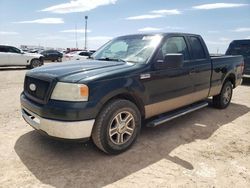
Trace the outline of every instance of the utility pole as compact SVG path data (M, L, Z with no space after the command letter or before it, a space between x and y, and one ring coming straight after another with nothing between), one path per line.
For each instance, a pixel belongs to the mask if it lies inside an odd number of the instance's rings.
M78 49L78 45L77 32L77 24L75 24L75 39L76 45L76 49Z
M87 50L87 24L88 16L85 16L85 45L84 49Z

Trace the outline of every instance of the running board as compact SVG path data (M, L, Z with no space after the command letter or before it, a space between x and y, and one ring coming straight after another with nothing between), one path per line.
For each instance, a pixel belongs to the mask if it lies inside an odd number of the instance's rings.
M205 107L208 106L208 102L203 102L196 103L188 106L184 108L179 109L169 113L164 116L162 116L156 119L154 119L146 124L147 127L155 127L159 125L169 121L176 118L187 114L200 109Z

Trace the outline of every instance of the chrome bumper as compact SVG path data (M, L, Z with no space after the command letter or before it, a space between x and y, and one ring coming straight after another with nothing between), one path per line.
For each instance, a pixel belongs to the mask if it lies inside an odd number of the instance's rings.
M36 130L41 130L45 132L50 136L59 138L68 139L78 139L89 138L91 135L92 129L95 121L94 119L90 120L80 121L70 121L72 122L64 121L60 121L48 119L43 118L23 107L22 108L22 115L25 121Z
M250 78L250 75L249 74L245 74L244 73L243 78Z

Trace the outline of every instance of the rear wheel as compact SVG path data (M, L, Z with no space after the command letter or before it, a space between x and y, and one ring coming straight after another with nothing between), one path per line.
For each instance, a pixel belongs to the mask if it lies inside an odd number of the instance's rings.
M104 108L98 116L95 123L92 133L92 138L96 146L103 151L110 154L118 154L128 149L135 141L140 131L141 125L141 116L139 111L136 105L127 100L119 99L109 102Z
M221 92L220 94L213 97L213 103L216 108L223 109L225 108L230 104L233 92L233 90L232 83L230 81L226 81L222 88Z

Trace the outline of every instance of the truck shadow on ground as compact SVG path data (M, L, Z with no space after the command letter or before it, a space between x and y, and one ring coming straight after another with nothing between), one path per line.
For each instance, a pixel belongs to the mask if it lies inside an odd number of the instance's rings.
M206 140L218 129L224 125L242 116L250 111L250 109L246 106L232 103L226 110L219 110L208 107L201 110L179 118L165 124L156 128L143 128L140 136L137 142L131 149L124 153L116 156L110 156L101 152L90 142L85 144L81 143L66 143L55 141L39 135L36 131L32 131L23 135L16 141L15 150L23 163L37 179L46 184L57 187L101 187L110 184L150 165L157 162L162 159L166 159L189 170L193 170L193 165L189 162L182 159L177 156L169 156L170 152L182 145L190 143L198 139Z

